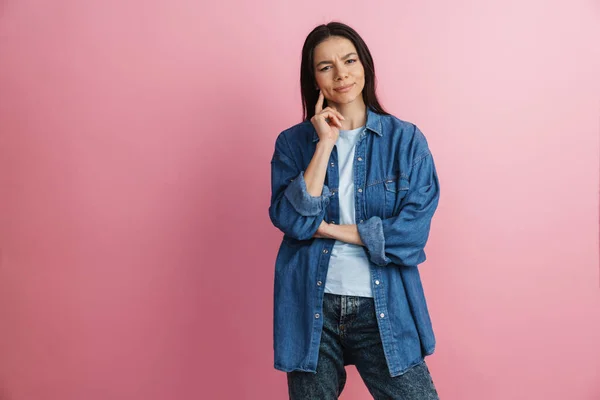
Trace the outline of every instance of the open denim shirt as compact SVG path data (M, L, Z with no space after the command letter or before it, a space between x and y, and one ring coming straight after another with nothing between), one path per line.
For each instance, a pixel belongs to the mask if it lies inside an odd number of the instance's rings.
M356 145L354 157L355 211L358 231L370 261L371 282L380 334L390 375L396 377L434 352L435 339L417 265L426 259L424 248L428 239L431 221L439 201L439 183L432 156L425 137L416 126L390 115L380 115L368 107L366 125ZM274 282L274 367L287 372L295 370L316 372L323 321L321 317L326 275L334 239L313 238L321 222L339 223L339 176L336 147L332 151L321 196L311 196L307 191L304 173L313 156L319 138L311 122L307 120L281 132L277 138L271 164L272 191L269 212L272 223L284 233L276 260Z

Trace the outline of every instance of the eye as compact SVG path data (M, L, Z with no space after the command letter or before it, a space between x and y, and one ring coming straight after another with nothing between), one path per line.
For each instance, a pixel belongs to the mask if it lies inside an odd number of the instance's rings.
M346 61L348 62L352 62L353 63L357 61L354 59L350 59Z
M326 71L328 67L329 68L331 67L327 66L319 70L322 71Z

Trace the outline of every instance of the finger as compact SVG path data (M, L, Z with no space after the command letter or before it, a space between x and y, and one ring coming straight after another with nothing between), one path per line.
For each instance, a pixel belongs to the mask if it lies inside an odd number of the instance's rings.
M319 94L319 95L315 108L315 114L318 114L322 112L322 109L324 101L324 96L322 91L320 89Z
M328 106L322 111L328 110L336 114L341 120L345 120L345 118L336 108Z
M340 129L342 125L342 124L340 119L337 113L336 113L332 111L331 110L330 114L334 119L336 123L336 124Z
M330 125L334 125L341 129L342 125L341 122L339 119L337 115L332 112L329 112L323 115L329 119L329 123Z
M322 111L314 117L321 119L322 119L327 123L330 125L333 125L338 127L341 128L341 123L337 115L330 109L326 109Z
M334 111L338 117L342 120L345 120L344 116L338 111L334 108Z

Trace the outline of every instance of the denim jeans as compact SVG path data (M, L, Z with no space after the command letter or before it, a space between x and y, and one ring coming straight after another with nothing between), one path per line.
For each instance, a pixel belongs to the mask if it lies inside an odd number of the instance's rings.
M403 375L391 377L387 365L378 329L373 298L337 295L325 293L323 303L323 326L316 374L311 372L294 371L287 373L290 400L337 400L345 385L346 379L345 365L355 365L361 377L374 399L429 400L440 400L427 366L424 360L406 371Z

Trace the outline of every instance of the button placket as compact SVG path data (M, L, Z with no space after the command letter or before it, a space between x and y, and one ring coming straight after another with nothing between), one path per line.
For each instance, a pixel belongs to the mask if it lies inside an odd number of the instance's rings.
M358 194L356 198L355 209L355 221L359 221L359 223L363 223L365 221L360 217L364 216L365 210L365 200L363 191L366 184L366 163L361 161L365 160L363 156L367 140L366 128L362 133L356 147L355 154L357 161L359 161L356 165L355 185L358 189L357 190Z

